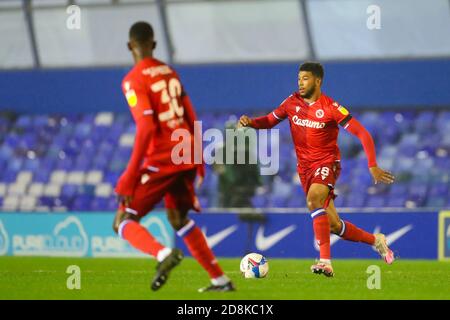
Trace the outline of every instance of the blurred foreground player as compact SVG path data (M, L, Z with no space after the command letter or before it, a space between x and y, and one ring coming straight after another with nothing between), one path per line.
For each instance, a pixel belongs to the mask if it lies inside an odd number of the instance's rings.
M361 142L368 159L368 166L375 183L380 182L389 184L394 182L394 176L390 173L377 166L374 142L369 132L347 110L332 99L321 92L324 73L322 65L318 63L310 62L301 65L298 76L299 91L294 93L284 100L278 108L268 115L252 119L244 115L240 119L238 126L243 127L249 126L258 129L271 128L288 117L298 161L297 168L307 200L307 206L310 211L316 240L320 249L320 260L311 267L312 272L332 277L334 273L331 263L330 244L330 231L346 240L365 243L375 247L386 263L391 264L394 260L393 252L388 248L384 234L371 234L357 227L351 223L340 219L335 207L333 189L340 172L340 154L337 142L339 125L357 137Z
M172 148L179 143L171 140L172 133L178 129L184 129L193 140L196 115L189 98L184 91L176 72L166 64L153 58L153 52L156 46L152 26L145 22L137 22L130 28L128 47L134 59L135 65L123 80L122 87L136 125L136 135L133 150L128 165L117 183L115 190L121 202L113 224L115 232L137 249L155 257L158 262L156 274L151 285L152 290L158 290L166 281L171 270L181 262L184 253L179 249L166 247L157 241L139 222L142 217L152 210L154 206L164 198L169 222L183 240L192 255L208 273L212 284L198 291L233 291L234 287L230 280L222 271L202 232L188 216L189 209L200 210L193 183L198 175L197 188L204 178L204 166L192 163L175 165L172 159Z

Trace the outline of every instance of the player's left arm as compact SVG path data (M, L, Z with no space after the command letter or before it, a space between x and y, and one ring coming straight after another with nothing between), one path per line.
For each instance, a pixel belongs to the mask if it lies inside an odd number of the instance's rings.
M136 124L136 132L135 139L131 156L125 171L123 172L116 185L115 191L122 199L126 205L131 202L135 187L139 178L140 168L148 147L154 128L153 111L148 97L144 89L140 89L137 85L129 88L124 88L124 93L127 99L134 119Z
M202 163L197 166L197 175L198 177L196 183L196 188L199 188L203 182L205 175L205 166L203 160L202 140L202 136L200 130L194 130L195 126L195 122L198 119L195 110L191 101L184 89L181 95L182 104L184 108L187 122L190 128L190 130L194 137L195 142L194 143L194 152L200 152L201 154Z
M360 141L362 145L368 160L368 164L369 170L374 180L375 184L379 182L390 184L394 182L395 177L389 172L378 167L376 160L376 151L374 142L372 137L368 130L343 107L338 105L338 107L334 106L333 109L335 109L335 118L341 126L349 132L357 137Z

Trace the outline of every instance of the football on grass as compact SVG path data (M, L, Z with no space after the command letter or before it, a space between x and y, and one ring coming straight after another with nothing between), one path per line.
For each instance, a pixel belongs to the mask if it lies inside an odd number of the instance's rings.
M240 270L245 278L265 278L269 270L269 266L267 260L263 255L256 253L248 253L241 261L240 266Z

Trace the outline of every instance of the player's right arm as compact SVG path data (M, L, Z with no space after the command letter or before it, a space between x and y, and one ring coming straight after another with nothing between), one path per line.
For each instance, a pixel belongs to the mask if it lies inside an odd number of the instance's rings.
M154 127L153 113L148 96L144 88L137 83L130 81L125 81L123 85L123 90L136 124L136 135L132 153L127 166L117 183L115 190L117 194L127 202L131 201L131 197L133 196L134 190L139 178L140 168L148 147Z
M368 167L375 183L381 182L389 184L394 182L395 177L389 172L378 167L376 160L376 154L374 141L371 135L363 125L349 113L347 109L343 107L336 102L334 102L331 108L333 116L337 123L360 140L368 160Z
M257 129L271 129L286 118L287 116L285 109L285 102L289 99L285 99L281 105L276 109L272 112L264 116L255 118L251 118L246 115L241 116L237 128L245 127L251 127Z

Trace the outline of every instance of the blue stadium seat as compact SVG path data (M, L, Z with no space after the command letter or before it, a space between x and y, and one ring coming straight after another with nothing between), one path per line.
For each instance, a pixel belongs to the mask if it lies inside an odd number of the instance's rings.
M59 170L63 170L68 171L72 170L73 166L74 166L74 162L73 158L69 158L67 155L65 158L61 159L58 160L55 165L55 169Z
M121 174L121 172L112 172L110 171L106 173L106 177L104 178L104 182L111 183L109 184L115 185L117 182Z
M395 197L404 195L403 196L407 195L408 191L408 187L406 184L398 183L393 183L395 184L391 185L389 192L391 196Z
M340 196L335 200L338 207L383 207L426 206L431 207L450 206L449 174L450 170L450 111L419 111L384 112L376 111L353 113L376 138L378 165L393 172L399 178L390 188L383 185L374 186L367 168L367 160L359 141L353 136L344 132L338 137L342 155L342 171L337 186ZM78 171L86 173L95 169L103 173L102 183L108 183L114 186L127 163L131 152L130 146L120 146L120 139L124 133L135 134L135 127L130 114L126 112L112 115L107 114L59 115L19 115L16 120L0 116L0 182L6 184L15 183L19 171L24 170L32 172L32 181L47 184L50 176L54 170L64 170L68 173ZM280 128L280 169L276 179L263 179L268 194L255 196L252 201L254 206L306 207L305 197L300 186L293 182L296 172L296 159L288 126L283 124ZM88 188L83 182L80 186L63 184L60 197L55 198L43 197L39 198L38 206L52 208L65 207L78 210L116 210L115 198L94 198L95 184ZM207 176L198 194L203 205L211 206L217 203L218 194L217 185L218 175L207 165ZM223 130L225 123L230 117L230 113L211 113L199 115L205 129L214 127ZM267 114L265 110L257 114Z
M365 201L366 197L365 194L353 194L353 193L347 198L346 205L348 207L364 207L365 205Z
M387 207L404 207L407 199L406 195L402 194L398 194L400 195L391 195L388 200L386 204Z
M366 203L366 207L369 207L380 208L384 207L386 202L386 198L385 196L373 195L374 196L369 196Z
M288 202L288 198L283 196L270 196L269 201L269 206L272 207L287 207Z
M62 186L61 192L61 196L64 196L68 198L73 198L77 195L79 187L78 185L66 184Z
M39 170L35 171L33 178L33 181L36 182L47 183L49 180L51 174L51 170L50 170L47 168L40 168Z
M100 197L95 197L92 201L89 210L94 211L104 211L109 210L109 199L107 198Z
M305 196L292 196L287 202L287 206L290 207L298 208L302 208L306 207L306 201Z
M41 164L39 159L26 159L23 166L23 169L26 170L30 171L35 172L39 170Z
M446 202L444 197L435 196L431 196L427 198L425 205L428 207L438 208L439 210L445 206Z
M346 196L341 194L334 199L334 204L336 208L339 208L346 207Z
M93 196L91 195L84 194L77 196L74 200L72 205L70 208L71 210L78 211L90 211L91 209L91 205L93 198Z
M433 196L444 197L448 194L449 190L449 186L447 183L441 182L440 183L432 184L429 189L429 196Z

